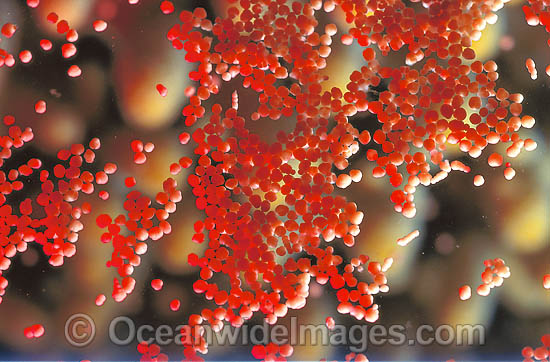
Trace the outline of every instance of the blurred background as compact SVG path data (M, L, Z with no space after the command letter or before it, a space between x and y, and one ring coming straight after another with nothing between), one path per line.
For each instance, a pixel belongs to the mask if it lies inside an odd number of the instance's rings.
M355 247L347 248L340 243L331 243L339 253L351 257L364 253L377 261L393 255L395 263L388 273L390 292L374 298L381 310L380 325L405 324L412 329L421 324L483 324L487 330L486 345L465 347L447 346L368 346L367 355L370 360L521 360L521 350L525 345L540 346L540 336L550 332L550 292L542 288L542 275L550 272L549 208L550 204L550 159L547 150L550 134L548 107L550 78L543 71L550 59L545 29L526 25L520 1L514 0L498 12L498 23L487 26L480 41L473 44L480 60L495 59L500 76L496 86L525 95L524 113L534 116L538 124L521 135L537 140L538 148L511 161L518 174L511 182L504 179L503 168L491 169L486 163L491 147L478 159L465 158L459 150L449 147L447 157L457 158L473 168L470 174L455 172L440 184L419 190L416 195L418 214L411 221L394 212L389 198L391 187L387 181L371 178L371 165L364 160L364 149L352 159L353 166L363 171L363 180L340 192L356 202L365 215ZM186 105L185 88L190 85L187 75L194 67L185 62L183 53L172 48L165 36L181 10L204 6L212 20L226 11L222 0L175 0L176 12L168 17L159 12L159 1L142 1L139 6L129 6L126 0L42 0L38 9L30 11L23 0L1 0L0 23L13 22L19 27L13 38L0 44L5 49L15 54L24 48L33 51L32 63L0 68L0 115L13 114L20 125L33 127L35 140L11 158L9 165L35 156L43 160L46 168L54 164L57 151L74 143L86 143L93 137L100 137L103 145L96 158L97 168L114 161L120 169L107 186L111 196L107 202L90 197L91 204L114 215L122 211L124 176L136 175L139 191L153 197L169 175L168 165L183 156L194 158L191 145L181 146L176 135L185 129L180 110ZM52 268L40 249L33 246L12 260L12 267L5 275L10 283L0 309L0 360L131 360L137 358L136 346L116 347L108 339L108 325L115 316L130 316L137 324L180 325L208 304L194 294L190 285L198 278L198 270L187 265L188 253L201 254L206 246L191 242L194 221L200 216L185 181L187 175L184 171L175 177L185 194L184 203L172 217L173 233L152 244L135 273L136 289L121 305L110 299L114 270L104 266L113 249L99 240L100 231L95 225L95 212L80 220L86 225L77 242L77 253L60 268ZM323 324L327 315L335 318L336 323L352 325L356 319L336 313L337 299L332 290L313 281L307 307L290 313L302 322ZM336 35L326 71L330 78L325 87L345 87L349 74L363 64L360 47L339 45ZM78 349L65 342L64 323L74 312L93 316L98 333L90 346ZM486 298L475 295L485 259L501 257L511 269L512 276ZM79 32L77 56L69 61L62 58L60 48L65 41L45 19L52 10ZM295 348L294 360L342 359L348 349L341 347L302 346ZM212 346L206 360L251 359L250 347ZM134 165L129 141L137 138L157 145L143 166ZM267 141L286 122L265 120L249 125ZM40 339L26 340L22 329L36 323L45 324L46 334ZM239 89L239 113L250 114L255 104L244 102L254 96L254 91ZM359 129L375 130L379 123L372 117L358 115L351 120ZM338 12L320 15L320 25L334 21L342 32L346 27L345 20ZM394 240L418 228L421 236L406 247L399 247ZM532 57L538 66L538 80L532 81L525 67L525 58ZM398 66L403 60L402 52L378 58L383 65ZM469 301L459 301L458 288L465 283L472 286L473 296ZM49 111L38 117L33 110L37 99L46 99ZM84 75L73 80L65 75L70 64L78 64ZM90 23L101 18L110 24L104 33L95 33ZM183 358L180 346L162 348L174 361ZM230 101L234 83L223 85L218 98ZM49 53L40 50L39 39L51 39L55 46ZM150 281L156 277L165 280L162 292L152 291ZM486 183L481 187L473 187L473 175L483 173ZM100 292L109 296L104 306L98 308L93 302ZM154 87L158 82L168 87L168 96L160 97ZM171 312L169 302L178 297L183 304L178 312ZM39 189L25 188L26 192L35 196ZM249 324L262 323L261 318L254 318Z

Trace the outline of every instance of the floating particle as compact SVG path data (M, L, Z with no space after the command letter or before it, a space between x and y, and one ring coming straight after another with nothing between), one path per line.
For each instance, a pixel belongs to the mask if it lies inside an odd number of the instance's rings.
M112 220L110 216L106 214L100 214L96 219L97 226L101 228L104 228L111 224Z
M326 25L325 26L325 32L329 37L334 36L337 32L337 27L335 24L331 23Z
M347 174L340 174L337 178L336 183L337 187L344 189L348 187L352 182L352 178Z
M39 114L44 114L46 111L46 103L44 100L40 100L36 102L35 107L35 112Z
M465 165L461 162L457 160L450 162L451 170L456 170L468 173L471 171L470 167L469 167ZM449 172L448 168L445 172Z
M47 39L42 39L41 41L40 39L40 44L41 48L45 51L48 51L52 49L53 45L51 41Z
M102 185L107 183L109 178L108 177L106 173L102 171L98 172L97 172L95 177L97 185Z
M25 328L23 334L24 332L25 337L29 339L42 337L44 335L45 331L44 327L40 324L35 324L35 325Z
M160 279L153 279L151 282L151 286L154 290L158 291L162 289L163 285L163 281Z
M184 168L188 168L192 165L192 161L189 157L185 157L180 158L179 163L180 166Z
M108 200L110 196L108 191L103 190L101 191L100 191L98 195L99 197L100 198L105 201L106 200Z
M29 339L30 339L34 338L34 334L32 328L33 327L26 327L23 332L25 337Z
M89 149L84 152L83 157L86 163L93 163L95 159L95 153L90 149Z
M191 97L195 94L196 90L196 88L192 86L189 86L185 88L184 92L185 96L190 98Z
M170 173L173 175L177 175L181 170L182 166L178 163L172 163L170 166Z
M333 318L331 317L327 317L325 321L325 324L329 330L333 330L335 327L335 322Z
M69 76L69 77L74 78L79 77L82 73L81 69L76 65L71 65L68 70L67 73Z
M141 242L136 244L136 248L135 249L136 255L142 255L146 253L148 248L146 243Z
M0 57L0 60L3 60L5 65L9 67L13 67L15 64L15 57L14 59L13 55L10 54L5 58Z
M482 285L479 285L476 291L477 291L478 295L483 296L488 296L490 292L490 288L489 286L485 284L480 284Z
M529 138L524 141L524 147L526 151L534 151L537 147L537 142Z
M174 4L170 1L162 1L160 5L160 10L161 8L162 13L167 15L173 13L175 9Z
M32 61L32 53L28 50L24 50L20 52L19 57L21 61L21 62L26 64Z
M401 246L405 246L413 240L420 235L419 230L414 230L405 236L397 240L397 244Z
M17 26L14 24L10 23L6 23L2 26L1 30L1 34L7 38L11 38L13 36L17 29Z
M207 14L205 9L201 7L198 7L193 10L193 16L199 19L203 19L206 18Z
M238 93L235 89L232 94L232 108L236 110L238 110L239 100Z
M106 299L106 296L103 294L99 294L96 298L95 302L96 306L101 306L105 303Z
M144 164L147 160L147 159L146 155L142 152L136 152L134 155L134 163L139 164Z
M185 132L181 132L179 136L179 142L184 145L188 143L190 139L191 138L189 133Z
M125 183L126 187L130 188L136 185L136 179L133 177L129 177L125 178Z
M485 182L485 180L483 176L481 175L475 175L474 178L473 182L475 186L479 187L483 185Z
M162 97L166 97L167 93L167 89L164 85L160 84L158 84L157 83L156 88L158 92Z
M537 72L535 63L533 59L532 58L528 58L526 61L526 67L528 71L530 74L532 80L536 80L537 78Z
M393 264L393 258L389 257L385 259L381 267L381 271L383 272L387 272Z
M82 213L85 214L89 214L91 211L91 204L87 202L84 202L82 205Z
M63 95L56 89L53 89L53 88L49 90L50 95L51 95L57 98L59 98Z
M341 40L342 44L347 45L351 45L353 42L353 36L352 36L349 34L344 34L341 36Z
M284 344L279 346L279 354L283 357L288 357L292 356L294 348L289 344Z
M547 274L543 276L543 287L546 289L550 289L550 274Z
M3 123L7 126L10 126L14 124L15 122L15 117L14 117L10 115L5 115L3 119Z
M104 167L104 172L107 174L114 174L117 170L117 165L113 163L106 163Z
M544 347L539 347L534 350L534 356L535 360L546 360L546 359L549 355L549 353L548 348Z
M364 145L366 145L370 142L371 138L371 136L369 132L365 130L364 132L363 130L359 136L359 142Z
M257 359L262 360L266 357L266 350L265 346L261 345L254 345L251 351L252 356Z
M525 128L531 128L533 127L535 123L535 119L532 116L526 115L521 118L521 126Z
M143 151L143 146L144 148L143 142L140 140L133 140L130 144L131 148L134 153L138 153Z
M170 302L170 309L173 311L178 311L180 307L181 303L178 299L175 299Z
M510 167L506 167L504 171L504 176L506 180L511 180L515 177L516 173L514 169Z
M499 167L502 165L503 161L503 156L498 153L493 153L489 156L488 161L489 166L494 167Z
M71 43L73 43L77 41L79 37L78 33L75 29L71 29L67 32L66 36L66 40Z
M470 286L466 285L465 285L459 288L459 296L461 300L466 300L470 299L471 295L471 290Z
M351 170L349 173L350 176L352 181L355 182L361 182L361 180L363 177L363 173L359 170Z
M68 22L66 20L62 20L57 23L57 31L59 34L63 34L69 31L70 29Z
M354 353L350 353L345 356L345 361L348 362L369 362L368 358L363 354L361 353L356 354Z
M72 57L76 54L77 50L74 44L70 43L66 43L64 44L63 44L61 49L62 51L62 56L67 59Z
M58 15L54 12L50 12L47 16L46 18L48 22L53 23L51 24L56 24L58 20Z
M33 326L33 330L34 338L39 338L43 336L45 332L45 329L41 324L37 324Z
M40 2L40 0L27 0L26 2L28 7L29 6L31 8L35 8L39 6Z
M104 20L95 20L93 23L93 27L96 32L102 32L106 30L108 25Z
M503 35L499 41L499 45L501 50L506 51L511 51L515 46L515 38L510 35Z
M144 145L144 151L148 153L152 152L154 150L155 146L153 143L149 142Z
M532 347L524 347L522 350L522 354L526 359L530 359L534 356L534 352Z
M386 175L386 171L381 167L378 166L374 168L372 172L373 177L378 178L384 177Z
M526 22L527 20L528 25L533 26L537 26L539 23L539 18L532 10L528 5L524 5L522 8L523 12L524 11Z

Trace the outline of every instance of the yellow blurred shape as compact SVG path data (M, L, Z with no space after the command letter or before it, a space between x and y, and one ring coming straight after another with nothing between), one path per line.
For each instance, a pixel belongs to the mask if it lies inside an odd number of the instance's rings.
M79 31L88 25L91 29L91 21L89 25L85 22L89 21L89 14L91 11L95 1L87 0L73 0L69 1L63 0L48 0L46 1L41 1L40 6L36 9L38 12L38 19L44 29L51 34L57 34L56 25L50 23L45 19L49 13L54 12L59 16L59 21L66 20L71 28L77 29Z
M208 244L207 240L200 244L193 242L192 237L195 232L193 228L194 222L199 219L198 214L191 211L188 206L185 212L180 212L168 220L173 226L172 233L163 237L156 245L152 245L156 250L156 260L158 265L163 268L166 272L186 274L200 270L199 268L193 267L188 264L188 254L194 253L201 257Z
M35 137L34 141L42 151L52 154L56 154L60 149L69 147L72 143L78 143L82 142L85 135L85 123L79 114L57 102L49 102L49 107L47 112L42 116L40 120L34 123L32 127L35 134L41 137Z
M350 77L351 73L366 64L362 58L359 46L355 43L349 46L341 45L339 32L333 38L333 42L331 46L332 50L330 55L326 59L326 68L321 71L321 74L328 76L328 80L321 82L323 92L324 91L330 91L334 86L344 91L346 90L346 86L350 81Z
M542 249L547 243L547 226L548 220L547 218L548 212L545 198L539 198L531 196L517 201L512 213L508 219L503 225L504 243L523 253L533 252Z
M481 38L477 41L473 41L471 48L475 51L476 55L476 60L485 61L494 56L499 50L499 40L503 34L503 21L505 20L500 17L496 24L487 24L484 30L481 31Z

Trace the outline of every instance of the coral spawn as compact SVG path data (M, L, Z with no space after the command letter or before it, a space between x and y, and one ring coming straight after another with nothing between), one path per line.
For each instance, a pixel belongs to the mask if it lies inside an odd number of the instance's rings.
M522 95L496 86L499 76L496 61L478 61L471 42L479 38L486 23L495 23L502 0L425 1L423 10L402 1L311 0L306 2L265 0L227 1L227 13L212 21L204 8L176 13L173 2L161 1L159 9L173 25L164 39L196 68L188 74L194 85L185 91L189 103L180 111L186 127L177 137L182 145L192 143L197 162L186 156L173 160L168 168L173 177L166 178L153 198L139 191L141 179L131 175L125 176L123 213L110 214L82 200L84 193L108 201L110 194L103 188L117 171L117 164L96 165L95 157L102 144L98 138L60 150L53 169L43 169L41 161L34 158L15 168L0 171L0 296L9 284L1 274L10 267L12 257L27 250L27 243L38 243L52 266L58 267L77 252L78 233L85 227L80 216L94 212L96 225L103 230L100 241L113 247L107 266L116 270L110 297L122 303L137 285L133 275L152 243L173 232L170 217L180 205L194 206L202 215L194 224L194 235L183 243L206 243L203 255L189 254L188 264L200 270L200 278L193 283L193 291L211 302L210 307L189 316L186 324L191 327L208 324L218 329L226 323L238 328L258 314L271 326L291 310L306 306L311 280L334 289L337 299L336 311L369 323L377 322L381 308L374 298L390 289L386 274L394 261L391 255L379 262L361 254L346 261L331 243L354 247L364 215L355 202L337 193L366 177L385 178L392 188L388 198L396 212L410 219L416 215L415 190L443 181L452 171L469 173L472 167L447 155L447 147L457 147L467 159L478 158L490 147L487 164L502 171L508 181L516 175L511 163L522 151L536 150L536 141L522 136L521 129L534 127L534 117L523 114ZM328 78L324 72L335 42L361 48L364 64L350 74L345 88L325 88ZM7 131L0 139L1 165L35 136L30 128L21 129L9 114L3 118ZM45 20L67 41L52 55L72 60L78 59L78 32L52 11ZM478 294L485 296L511 274L509 269L500 258L486 261ZM255 110L247 117L240 112L238 89L229 99L217 102L221 87L230 81L257 93ZM277 122L282 119L292 119L292 130L278 130L272 143L249 130L248 122ZM292 345L255 345L251 352L256 359L283 360L292 355ZM14 205L7 201L11 193L21 192L33 173L39 174L41 192ZM550 25L544 3L532 1L524 9L528 25ZM146 165L155 144L135 139L128 151L136 165ZM184 345L185 359L200 360L209 348L200 334ZM15 56L0 48L0 67L33 62L32 51L22 50ZM159 346L140 344L137 348L143 360L168 361ZM319 15L336 11L343 13L349 27L341 30L335 23L319 26ZM549 355L545 335L542 348L523 350L525 360L543 360ZM364 175L349 162L356 153L373 165L371 175ZM404 55L404 63L397 67L384 66L381 57L400 50ZM190 168L186 181L194 197L185 200L175 176ZM6 41L17 32L17 24L5 23L0 30ZM45 331L39 324L24 330L26 338L39 338ZM85 74L77 63L67 68L67 76L75 79ZM417 229L396 241L405 247L421 233ZM94 32L109 31L108 22L99 19L92 22ZM46 101L38 100L33 107L38 117L47 112ZM168 89L162 83L150 84L160 96L169 98ZM525 63L531 78L537 79L536 65L530 57ZM459 299L468 300L472 289L466 285L459 289ZM370 132L357 125L375 118L375 131ZM54 48L51 40L41 39L40 46L46 53ZM368 361L365 355L351 353L345 360ZM150 288L160 292L164 281L154 278ZM474 186L482 186L486 180L479 174L472 177ZM178 312L180 299L173 299L167 307ZM105 304L106 296L100 293L94 302L98 306ZM368 274L370 282L358 281L358 273ZM506 144L505 152L493 151L496 144ZM40 6L40 1L27 1L31 10ZM224 275L226 283L215 282L214 275ZM334 328L334 318L326 318L327 328ZM549 289L550 281L546 274L543 287Z

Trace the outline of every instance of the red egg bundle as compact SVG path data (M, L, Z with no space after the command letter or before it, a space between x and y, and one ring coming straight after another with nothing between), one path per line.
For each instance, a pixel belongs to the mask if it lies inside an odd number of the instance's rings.
M506 156L493 151L486 162L495 169L505 164L504 177L511 180L516 174L509 161L523 150L536 150L536 141L521 136L520 129L533 127L535 118L522 114L522 95L497 87L497 63L477 61L471 42L504 4L501 0L423 1L424 10L401 1L327 0L294 1L268 0L228 0L227 14L211 21L202 7L176 14L173 2L161 1L160 10L176 22L165 37L195 69L188 76L195 84L185 91L189 103L181 110L188 130L178 135L181 145L192 141L197 162L186 156L172 162L169 171L173 176L190 167L193 172L186 178L194 199L183 199L182 188L174 178L166 178L153 199L139 191L140 180L132 176L125 177L126 195L122 214L112 215L99 211L95 223L104 230L100 240L114 248L107 266L116 269L112 292L114 301L123 302L137 284L132 276L151 243L172 232L170 218L179 203L195 206L204 216L194 223L194 236L181 242L207 243L204 255L190 254L187 262L200 270L200 278L193 283L193 290L210 302L210 307L190 316L187 323L191 328L207 323L218 329L226 323L238 328L258 313L271 325L287 315L288 311L306 306L311 278L334 289L338 300L337 311L367 322L377 322L380 308L373 297L389 290L386 274L393 261L390 256L380 263L361 254L347 262L329 243L341 243L352 248L364 215L355 202L335 192L363 179L362 171L350 168L350 157L361 151L373 166L372 177L386 178L395 190L388 196L396 211L411 219L417 213L413 197L417 188L438 183L453 171L470 172L470 166L446 156L446 148L453 145L470 158L478 158L489 145L507 144ZM59 164L40 172L41 193L14 207L5 201L8 195L23 189L23 179L42 167L41 160L33 159L15 169L0 172L0 297L8 285L2 275L17 252L25 252L28 243L38 242L54 267L75 254L81 215L92 212L90 203L78 201L80 193L95 194L96 185L106 185L118 167L110 162L94 175L86 166L93 163L101 142L94 138L87 147L79 143L58 153ZM269 144L247 127L247 120L239 111L239 95L236 89L225 107L218 103L204 107L231 80L256 92L258 105L249 118L255 122L275 122L280 119L296 118L291 131L277 131L275 141ZM333 42L360 47L365 64L351 73L346 88L324 89L326 67ZM31 129L20 130L12 116L6 116L7 135L0 138L1 163L34 137ZM46 18L68 42L61 46L61 56L67 60L78 54L78 33L52 12ZM489 287L500 285L510 272L500 258L488 262L478 294L487 296ZM251 353L256 359L285 360L294 351L291 345L254 346ZM204 338L197 334L191 343L184 343L184 354L188 360L198 360L209 349ZM134 164L143 165L155 145L136 140L130 143ZM319 27L318 13L342 12L350 28L343 31L334 24ZM157 345L138 345L144 360L167 361ZM540 4L524 8L529 25L546 24ZM384 66L379 57L402 50L405 55L404 65L397 67ZM359 131L351 120L367 121L360 117L376 116L376 131ZM0 66L14 66L16 58L0 48ZM13 36L18 26L7 22L0 30L5 39ZM396 242L404 247L420 234L416 229ZM70 65L66 75L75 79L83 74L78 65ZM23 49L18 58L23 64L32 62L32 52ZM98 33L109 27L105 20L94 20L92 27ZM169 93L162 83L151 84L163 98ZM35 104L36 114L46 113L46 103L42 99ZM463 300L471 297L471 289L466 285L458 292ZM44 330L25 330L29 338L42 336ZM369 273L371 283L358 281L357 273ZM52 42L43 38L39 45L46 51L52 49ZM525 63L532 77L537 78L533 60ZM365 361L367 356L351 354L345 360ZM169 306L174 312L180 308L180 299L173 299ZM162 280L154 279L150 286L160 292ZM101 307L107 298L100 293L94 303ZM214 282L214 274L224 274L226 283ZM482 175L472 178L476 187L484 184ZM108 190L98 191L99 198L109 200ZM331 316L325 322L330 329L335 323ZM379 85L387 85L384 91L372 92ZM31 1L29 7L38 7L39 1ZM528 360L534 353L523 351Z
M541 337L542 346L535 348L530 347L526 347L522 350L522 354L524 358L523 362L543 361L547 360L550 355L550 334L547 334Z

